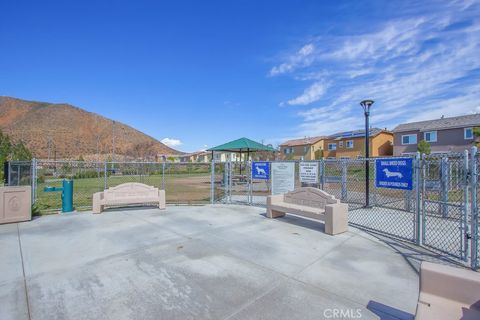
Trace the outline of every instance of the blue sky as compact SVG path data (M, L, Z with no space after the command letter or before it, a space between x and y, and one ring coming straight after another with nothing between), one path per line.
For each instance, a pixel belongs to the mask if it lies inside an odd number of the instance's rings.
M372 109L372 126L392 128L398 123L480 111L480 5L478 1L376 1L31 1L4 1L0 3L0 94L37 101L66 102L128 124L160 140L164 139L181 151L194 151L244 136L276 145L284 139L333 133L337 131L363 128L363 117L359 101L368 97L376 101Z

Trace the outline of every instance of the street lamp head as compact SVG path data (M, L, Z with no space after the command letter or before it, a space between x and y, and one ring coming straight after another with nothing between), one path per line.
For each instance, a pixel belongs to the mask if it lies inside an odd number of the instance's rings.
M371 106L374 102L373 100L364 100L360 102L360 104L363 108L366 114L368 114Z

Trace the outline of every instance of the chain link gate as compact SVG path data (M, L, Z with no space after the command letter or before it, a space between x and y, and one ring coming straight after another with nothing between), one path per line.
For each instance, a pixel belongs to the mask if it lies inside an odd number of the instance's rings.
M431 156L422 158L422 187L421 191L422 205L421 209L422 215L422 244L427 247L461 260L466 261L469 239L467 221L468 217L469 191L469 185L468 176L469 171L468 160L469 156L467 151L465 154L447 158L446 156L440 157Z
M380 159L356 159L354 160L340 160L339 164L342 174L339 180L341 188L340 199L349 205L349 223L359 228L379 233L412 242L416 242L416 227L417 215L414 195L417 189L415 183L412 190L389 189L385 188L377 188L375 184L376 174L376 170L375 161ZM369 204L367 207L367 197L366 188L368 178L369 196ZM369 176L366 178L366 165L369 165ZM415 180L416 171L414 167L412 178ZM330 189L325 189L328 193Z
M476 271L480 266L480 256L479 252L480 248L479 239L480 226L479 221L479 206L480 192L478 175L480 168L480 156L477 151L477 147L473 147L471 151L471 168L470 172L471 202L471 217L470 221L471 245L470 257L471 261L471 268Z
M247 204L251 204L251 167L250 162L230 161L227 162L229 171L228 174L228 202L232 203Z

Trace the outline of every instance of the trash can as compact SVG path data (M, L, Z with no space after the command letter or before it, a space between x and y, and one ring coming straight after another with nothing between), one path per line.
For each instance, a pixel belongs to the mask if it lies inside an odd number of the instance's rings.
M73 210L73 180L68 180L64 179L63 182L62 203L62 212L72 212Z

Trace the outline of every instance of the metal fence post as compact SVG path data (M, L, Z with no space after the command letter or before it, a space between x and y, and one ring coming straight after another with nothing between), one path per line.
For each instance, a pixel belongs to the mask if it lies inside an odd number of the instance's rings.
M440 212L442 216L442 217L447 218L448 216L448 208L447 204L448 200L448 187L449 189L448 182L448 158L444 157L443 157L440 162L440 197L441 201L440 206Z
M249 188L248 186L249 193L248 200L248 204L252 205L253 203L253 178L252 165L250 160L246 163L248 163L248 170L247 168L245 169L250 171L249 177L247 174L247 176L249 180Z
M341 163L341 200L346 201L347 197L347 165L346 160L343 160L342 158Z
M416 204L415 208L416 214L416 221L415 225L416 231L416 243L421 246L422 242L422 221L421 198L421 179L422 161L421 156L418 151L415 160L415 171L416 191L415 189L416 195Z
M320 165L321 175L320 177L321 189L324 190L325 178L325 160L323 159L320 160Z
M229 167L228 176L228 202L231 203L232 203L232 184L233 182L232 177L233 169L232 162L230 156L228 162Z
M32 203L33 205L36 201L36 193L37 175L37 162L36 158L34 158L32 159L31 170L31 180L32 178L31 185L32 189L31 191Z
M211 182L210 199L210 203L213 204L214 204L214 198L215 194L214 193L215 175L215 163L213 158L212 157L211 166Z
M165 190L165 161L163 161L162 164L162 190Z
M8 164L9 168L8 169L8 185L12 184L11 183L11 170L12 170L11 166L11 162L9 160Z
M463 236L463 247L461 251L461 255L464 261L467 261L467 256L469 240L469 229L468 221L469 209L470 209L468 205L469 201L469 171L469 151L465 149L464 154L464 175L463 179L464 193L463 214L462 225L461 235Z
M107 161L105 161L104 166L104 190L106 190L108 186L107 181Z
M477 187L478 179L477 165L478 161L477 152L477 147L471 147L471 164L470 175L471 197L471 225L470 229L471 233L471 250L470 254L471 264L471 268L475 271L478 267L478 203L477 205L478 197L477 199L478 185Z

